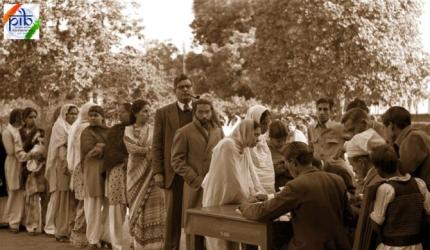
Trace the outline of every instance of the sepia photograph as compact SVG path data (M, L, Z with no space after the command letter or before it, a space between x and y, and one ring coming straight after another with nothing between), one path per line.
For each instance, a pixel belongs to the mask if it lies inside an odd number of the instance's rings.
M66 250L89 249L142 250L430 250L430 0L5 0L0 0L2 18L0 38L0 250Z

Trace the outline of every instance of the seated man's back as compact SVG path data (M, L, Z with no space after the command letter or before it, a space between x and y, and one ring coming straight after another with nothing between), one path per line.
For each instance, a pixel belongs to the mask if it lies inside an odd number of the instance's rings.
M275 219L281 215L291 211L293 217L292 221L294 234L294 238L289 244L293 249L298 248L317 250L320 249L351 249L350 244L344 222L347 217L351 218L351 211L348 203L346 187L342 178L334 174L323 172L315 168L311 168L288 183L282 191L276 194L274 198L265 202L246 205L242 204L241 209L245 217L258 220L265 219Z

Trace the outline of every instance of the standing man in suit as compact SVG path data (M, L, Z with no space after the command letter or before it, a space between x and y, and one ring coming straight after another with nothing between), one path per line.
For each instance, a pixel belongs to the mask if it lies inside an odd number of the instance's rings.
M193 91L192 89L193 85L191 81L186 75L182 74L174 79L174 89L177 100L173 103L167 105L157 110L155 115L155 119L152 150L152 166L156 185L165 190L165 198L167 213L166 217L165 240L165 250L178 250L180 246L183 188L184 181L182 176L176 174L171 165L171 150L174 137L176 130L192 122L192 103Z
M184 227L187 223L186 216L186 209L191 208L202 207L203 190L201 186L203 180L209 169L212 154L212 150L223 137L223 133L221 128L215 111L211 102L203 98L193 102L193 122L192 122L178 130L175 135L172 147L172 157L171 164L174 171L184 179L183 204L182 219ZM190 240L187 237L187 249L189 249Z
M251 204L245 201L241 204L240 209L244 217L255 220L273 220L288 212L292 213L293 238L288 245L288 249L310 249L314 250L333 249L351 249L346 228L344 224L347 221L352 222L352 213L348 202L346 185L340 176L322 171L312 166L312 154L305 143L301 142L293 142L288 144L285 153L287 163L291 173L295 178L286 184L283 190L275 194L274 197L264 202L259 202Z

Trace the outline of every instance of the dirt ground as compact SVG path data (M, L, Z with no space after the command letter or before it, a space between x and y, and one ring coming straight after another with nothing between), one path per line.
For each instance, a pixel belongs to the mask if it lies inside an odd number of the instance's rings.
M49 237L44 234L40 234L36 236L31 236L26 232L21 232L17 234L13 234L9 232L7 228L0 228L0 250L75 250L79 249L72 246L68 243L61 243L57 242L53 237ZM125 235L124 246L123 250L129 250L129 238ZM185 244L184 237L181 237L181 249L185 249ZM86 247L82 249L87 249Z
M25 232L21 232L17 234L13 234L8 231L8 229L0 229L0 250L75 250L78 248L75 248L68 243L60 243L56 242L54 238L46 236L47 235L42 234L35 236L30 236Z

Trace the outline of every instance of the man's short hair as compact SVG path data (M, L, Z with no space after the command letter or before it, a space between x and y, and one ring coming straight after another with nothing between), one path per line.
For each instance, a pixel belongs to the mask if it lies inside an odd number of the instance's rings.
M178 84L179 83L185 80L190 80L191 82L191 79L185 74L181 74L175 78L174 81L174 88L176 88Z
M196 110L198 105L210 105L213 110L213 105L211 101L203 98L200 98L192 102L193 110L193 114Z
M272 138L285 138L289 135L288 134L285 124L282 121L278 120L276 120L272 122L269 127L269 137Z
M386 174L390 174L394 173L397 169L398 165L398 160L397 155L394 149L391 145L381 145L373 148L371 154L370 153L370 158L375 168Z
M90 107L88 113L95 112L93 113L98 113L100 115L104 118L105 118L105 113L102 107L98 105L93 105L95 106Z
M333 99L324 97L319 99L316 102L316 106L318 106L320 104L329 104L330 109L331 111L334 105Z
M411 115L408 110L402 107L398 106L393 106L395 107L390 107L382 116L382 121L385 126L388 127L390 123L397 126L399 129L403 129L410 125L411 125Z
M351 120L354 124L357 123L361 122L361 121L369 119L367 112L360 108L353 108L344 114L341 120L342 125L343 124L347 122L349 120Z
M346 111L348 111L354 108L358 108L362 109L368 113L369 113L369 109L364 101L358 98L356 98L348 104L346 108Z
M313 155L310 151L307 144L300 142L295 141L295 142L288 143L284 152L285 158L287 161L293 159L297 161L301 165L308 165L312 163Z

